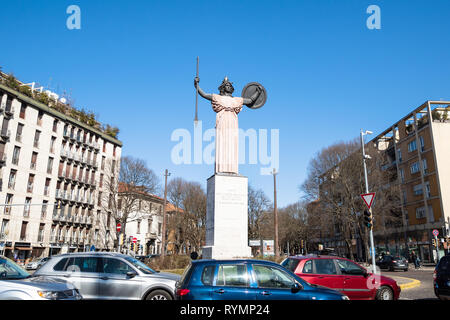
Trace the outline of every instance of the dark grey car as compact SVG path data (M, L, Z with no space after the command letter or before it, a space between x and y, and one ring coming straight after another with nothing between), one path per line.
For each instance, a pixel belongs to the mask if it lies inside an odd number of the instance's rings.
M169 300L174 299L175 291L175 283L181 278L178 275L169 273L161 273L157 272L138 260L130 256L117 253L101 252L87 252L83 253L71 253L54 256L45 264L32 275L37 276L49 275L70 281L80 292L84 299L102 299Z

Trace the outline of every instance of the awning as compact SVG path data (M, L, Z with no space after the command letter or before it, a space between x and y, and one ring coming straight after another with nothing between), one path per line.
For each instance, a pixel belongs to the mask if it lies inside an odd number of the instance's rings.
M33 249L31 248L19 247L15 247L15 249L23 251L30 251Z

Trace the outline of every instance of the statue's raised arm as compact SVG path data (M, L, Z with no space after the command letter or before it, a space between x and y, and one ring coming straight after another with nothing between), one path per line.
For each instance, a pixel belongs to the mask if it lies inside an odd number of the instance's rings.
M200 80L199 77L195 77L194 81L194 85L200 95L201 96L206 99L210 101L212 100L212 94L205 93L199 86L198 84Z

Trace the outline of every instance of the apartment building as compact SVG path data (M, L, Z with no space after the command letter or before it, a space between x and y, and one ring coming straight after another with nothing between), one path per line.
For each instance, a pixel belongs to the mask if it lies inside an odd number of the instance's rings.
M146 193L140 193L141 199L137 200L136 210L130 213L129 213L126 225L124 239L129 245L130 241L130 238L137 238L137 250L135 253L138 255L161 254L162 232L163 217L164 199L155 195ZM176 210L175 206L168 202L167 201L166 207L167 221L169 221L170 217L177 212L181 212L181 209ZM166 238L167 250L170 252L172 248L171 238L173 241L173 233L168 229Z
M450 110L450 101L427 101L381 133L367 144L368 148L374 148L379 151L387 154L387 162L382 165L382 170L393 170L397 177L397 181L391 182L400 184L402 221L401 226L389 229L387 233L374 233L376 245L379 251L384 251L404 253L411 250L417 251L422 261L431 262L436 260L437 253L432 244L432 230L437 229L440 233L439 238L443 239L448 233L450 218L450 120L448 114ZM440 257L447 248L447 243L440 243ZM376 218L376 209L373 214Z
M102 189L99 185L100 178L108 169L108 175L118 176L122 143L99 129L75 118L14 89L2 82L0 88L0 253L16 259L23 263L32 258L68 252L90 250L94 247L98 250L107 250L112 248L113 240L104 241L112 237L115 226L113 221L103 217L108 214L103 210L101 193ZM105 167L106 162L112 165Z

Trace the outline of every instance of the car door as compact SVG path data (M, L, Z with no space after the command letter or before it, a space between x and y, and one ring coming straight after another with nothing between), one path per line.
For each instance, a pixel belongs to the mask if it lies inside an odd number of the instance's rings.
M342 292L344 287L344 279L342 275L337 272L337 267L335 263L334 259L328 258L322 258L318 259L313 259L313 276L308 279L312 280L308 282L318 285L323 286L340 291Z
M212 287L211 288L211 294L212 300L255 300L255 294L254 289L250 288L249 273L249 266L244 263L231 264L228 263L224 264L219 264L216 273L215 279Z
M310 299L310 295L301 289L293 290L294 285L298 282L282 269L276 267L259 264L252 264L252 273L257 285L256 294L256 300L306 300Z
M98 299L100 287L100 275L99 271L101 267L101 259L97 257L73 257L61 259L53 268L55 273L48 276L59 276L72 283L77 288L84 299Z
M142 294L142 284L138 272L126 262L122 259L111 257L102 257L102 273L100 279L100 295L102 299L119 299L123 300L132 299L140 299ZM134 276L127 275L130 271Z
M348 260L342 259L336 259L336 262L339 268L340 273L344 276L343 293L347 295L351 300L368 300L373 299L376 293L376 289L372 286L372 279L367 276L367 271L361 267L354 263Z

